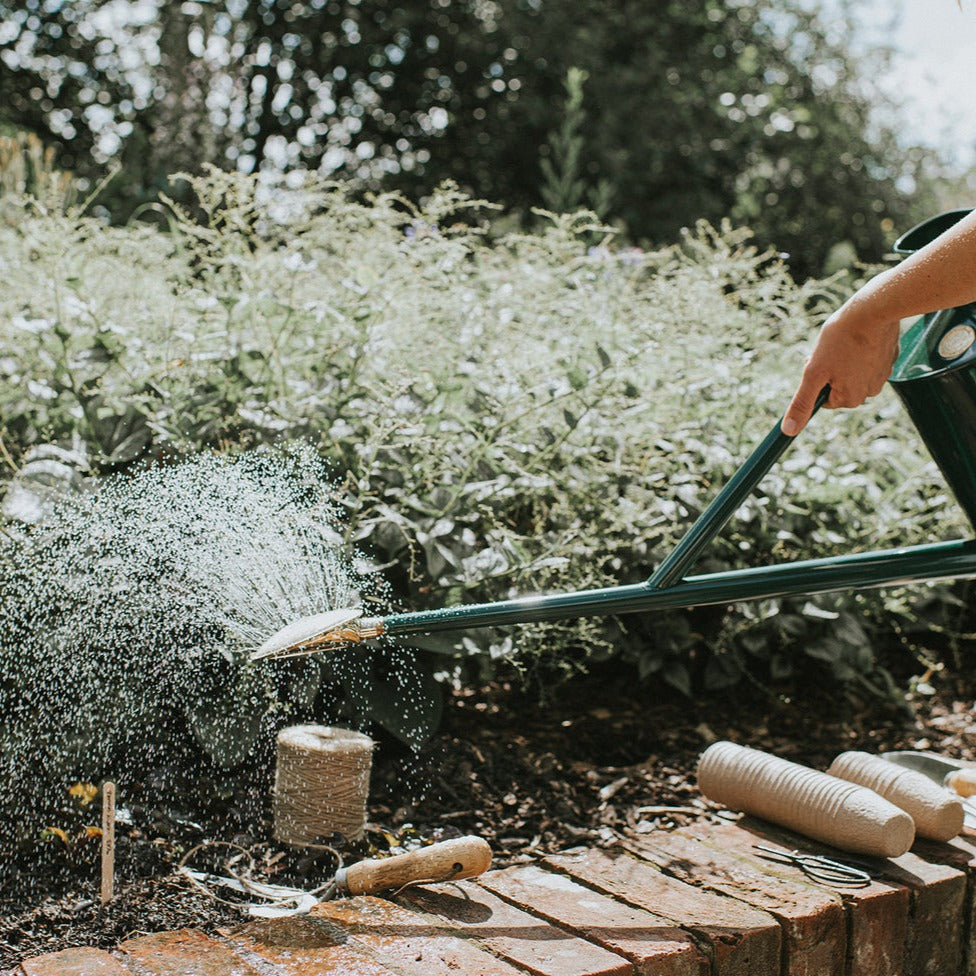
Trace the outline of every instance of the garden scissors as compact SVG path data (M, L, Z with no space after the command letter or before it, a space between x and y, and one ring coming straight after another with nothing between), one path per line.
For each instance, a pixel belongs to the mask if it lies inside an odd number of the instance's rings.
M852 887L865 887L871 883L871 877L869 873L861 869L821 856L802 853L798 850L788 851L773 848L762 845L754 845L755 850L762 851L767 859L793 864L812 880L828 885Z

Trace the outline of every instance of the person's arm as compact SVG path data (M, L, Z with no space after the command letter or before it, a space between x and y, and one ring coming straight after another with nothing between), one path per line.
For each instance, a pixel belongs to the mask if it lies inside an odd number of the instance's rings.
M826 407L854 407L880 392L898 355L899 324L903 318L976 302L976 210L895 267L874 277L828 318L822 328L782 423L783 433L792 436L800 432L810 418L818 395L827 383L832 388Z

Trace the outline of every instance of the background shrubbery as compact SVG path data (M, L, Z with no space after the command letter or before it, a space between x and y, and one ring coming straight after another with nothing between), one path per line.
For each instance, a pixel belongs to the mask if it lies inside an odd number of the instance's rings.
M91 478L134 470L200 451L276 450L297 440L314 445L335 480L347 544L369 555L393 590L386 612L641 580L650 572L780 415L817 322L851 284L846 278L795 285L781 261L750 246L746 231L700 225L675 245L652 253L615 246L590 215L540 215L535 232L504 233L503 214L444 185L420 209L395 194L355 201L342 186L308 181L268 187L249 177L212 172L191 179L192 213L168 202L154 211L159 223L111 227L82 213L7 198L0 235L0 407L7 478L26 490L47 470L22 466L43 443L72 447L76 473ZM886 678L874 649L897 638L911 645L914 618L925 608L928 624L961 627L954 590L921 588L908 593L839 595L610 620L572 620L505 630L444 634L415 642L439 673L456 681L478 680L514 666L547 687L591 661L616 657L640 676L689 692L727 687L746 675L765 681L787 678L800 660L822 659L836 676L882 689ZM820 415L699 563L707 571L964 535L968 531L895 399L887 393L856 412Z

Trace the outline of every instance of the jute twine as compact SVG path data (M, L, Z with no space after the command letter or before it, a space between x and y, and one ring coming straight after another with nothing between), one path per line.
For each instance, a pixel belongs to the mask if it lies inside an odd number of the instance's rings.
M282 729L277 738L277 764L273 796L274 836L282 842L300 846L318 846L337 831L349 840L360 840L364 834L373 742L367 735L346 729L314 725L303 725Z

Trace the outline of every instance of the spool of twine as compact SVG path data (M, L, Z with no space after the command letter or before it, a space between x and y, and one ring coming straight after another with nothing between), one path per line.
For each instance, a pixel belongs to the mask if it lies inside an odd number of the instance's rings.
M277 736L277 763L273 796L274 836L282 842L299 846L313 846L321 844L337 832L349 840L360 840L364 833L373 743L367 735L346 729L314 725L302 725L282 729Z

